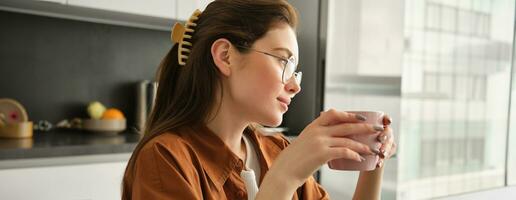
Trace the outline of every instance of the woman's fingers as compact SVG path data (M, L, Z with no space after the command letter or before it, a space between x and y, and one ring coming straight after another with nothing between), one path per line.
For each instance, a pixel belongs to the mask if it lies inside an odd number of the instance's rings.
M394 155L396 153L397 149L397 146L394 142L393 144L392 142L391 147L389 150L385 150L384 153L385 154L384 156L381 152L380 157L380 158L378 162L377 163L376 167L378 168L382 167L386 159L388 159Z
M342 124L338 124L330 126L324 127L326 129L325 132L332 136L338 137L360 134L372 134L384 131L385 130L383 126L369 124L361 123L340 123Z
M391 124L392 123L392 119L389 115L385 114L383 117L383 125L387 126Z
M337 159L341 158L353 160L360 162L364 161L366 159L363 157L358 153L346 147L333 147L335 148L330 148L329 152L330 158L329 160Z
M386 159L388 159L394 155L396 151L396 144L392 142L389 142L389 143L384 146L386 147L380 148L380 156Z
M362 155L377 155L380 153L379 149L375 149L371 148L367 145L360 142L355 141L351 139L343 137L331 137L330 140L331 140L329 143L330 147L345 147L350 149Z
M384 129L384 131L377 136L377 140L383 144L388 141L388 140L392 138L392 128L388 126L387 125Z
M363 116L358 114L349 113L340 111L333 110L335 109L330 109L330 110L323 112L321 112L321 114L316 120L317 125L325 126L342 123L354 123L363 122L367 119Z
M381 168L383 165L384 159L380 158L376 166L376 168Z
M379 135L378 139L384 141L381 141L382 145L380 148L380 157L383 158L388 158L395 153L393 151L393 146L395 146L394 139L392 133L392 129L389 127L387 127L386 130Z

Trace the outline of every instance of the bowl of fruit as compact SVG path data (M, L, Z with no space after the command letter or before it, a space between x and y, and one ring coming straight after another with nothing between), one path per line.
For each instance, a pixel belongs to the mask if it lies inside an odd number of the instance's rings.
M97 101L89 103L87 110L90 117L89 119L84 119L82 123L82 128L86 130L97 132L106 133L116 133L124 131L126 128L126 120L123 112L118 109L112 108L107 109L103 104Z

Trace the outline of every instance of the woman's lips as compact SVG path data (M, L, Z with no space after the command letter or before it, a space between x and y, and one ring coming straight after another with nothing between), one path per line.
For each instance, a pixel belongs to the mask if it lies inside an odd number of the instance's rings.
M277 98L277 99L280 103L281 105L284 109L286 111L288 110L288 106L290 103L290 99L286 98Z
M291 98L280 97L276 98L281 102L286 104L288 106L289 105L291 100L289 99Z
M280 104L283 108L286 112L288 109L288 105L284 102L278 100Z

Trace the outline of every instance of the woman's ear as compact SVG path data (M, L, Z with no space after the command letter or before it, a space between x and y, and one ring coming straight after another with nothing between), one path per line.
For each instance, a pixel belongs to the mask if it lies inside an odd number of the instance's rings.
M231 46L231 42L226 39L222 38L220 38L213 42L212 46L211 47L211 52L214 63L222 74L226 76L228 76L231 74L230 51Z

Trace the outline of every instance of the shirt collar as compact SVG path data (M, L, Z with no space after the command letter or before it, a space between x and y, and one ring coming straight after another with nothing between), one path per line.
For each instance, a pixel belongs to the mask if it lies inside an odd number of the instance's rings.
M222 189L224 184L232 171L240 172L244 167L243 161L229 149L225 143L212 131L204 125L202 125L191 128L189 133L185 135L191 143L194 150L198 155L201 161L203 161L202 167L210 178L214 183L219 191ZM269 154L277 155L281 150L279 147L271 143L263 142L263 136L255 131L246 128L244 132L252 142L254 146L260 163L261 173L260 182L272 163L273 158Z
M240 171L243 167L243 161L235 155L219 137L207 127L202 125L192 128L190 133L185 135L189 140L194 150L197 154L202 162L202 167L210 178L215 184L218 190L222 189L225 182L228 178L232 170L233 171Z

